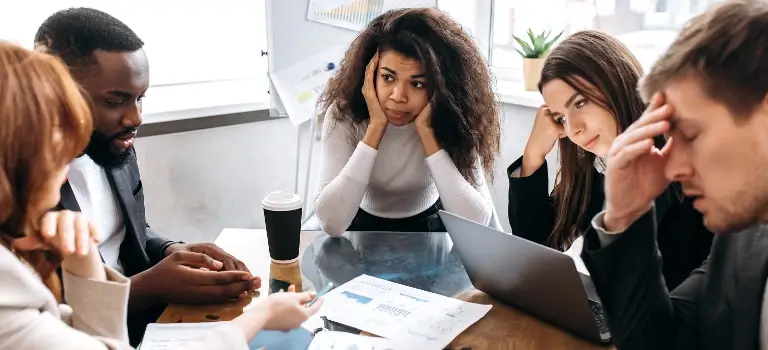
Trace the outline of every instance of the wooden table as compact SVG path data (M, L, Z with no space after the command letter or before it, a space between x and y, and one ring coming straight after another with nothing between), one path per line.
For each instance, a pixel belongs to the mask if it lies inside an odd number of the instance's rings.
M456 298L470 302L494 305L485 317L468 329L452 342L450 347L457 349L468 347L475 349L567 349L571 350L590 349L616 349L612 346L601 346L588 342L493 299L478 290L458 294ZM269 277L279 275L283 278L295 278L300 272L299 263L277 266L270 261L265 230L255 229L224 229L215 243L245 263L252 273L263 278L263 282L258 294L253 298L230 304L208 305L170 305L157 321L163 323L221 321L233 319L247 310L253 300L267 295ZM317 233L312 231L304 231L301 237L301 253L308 246Z

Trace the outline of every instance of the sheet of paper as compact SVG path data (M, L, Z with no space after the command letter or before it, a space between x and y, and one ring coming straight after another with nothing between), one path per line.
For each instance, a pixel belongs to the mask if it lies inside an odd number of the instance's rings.
M138 350L166 350L175 349L191 343L203 336L205 331L211 328L222 324L222 322L207 322L203 323L190 323L152 324L148 325L144 338ZM298 328L288 331L269 331L263 330L257 333L248 343L249 349L254 350L265 348L271 350L306 350L313 338L313 333L302 328Z
M338 27L356 31L361 31L374 19L385 12L392 9L408 7L428 7L436 5L434 0L322 0L310 0L308 6L307 19L313 21Z
M175 349L180 346L191 343L200 337L203 331L217 326L221 324L217 322L206 322L202 323L173 323L163 324L153 323L148 325L144 337L138 350L162 350Z
M420 349L443 349L463 331L487 314L491 306L470 303L409 287L366 275L362 275L327 293L324 297L324 303L318 314L336 322L372 333L405 344L412 345Z
M318 333L315 337L307 350L398 350L407 350L414 348L385 338L365 336L344 332L324 331Z
M304 59L285 69L270 73L270 78L280 98L293 125L298 125L308 120L314 120L316 104L319 96L324 90L328 80L337 70L346 50L346 44L329 48Z

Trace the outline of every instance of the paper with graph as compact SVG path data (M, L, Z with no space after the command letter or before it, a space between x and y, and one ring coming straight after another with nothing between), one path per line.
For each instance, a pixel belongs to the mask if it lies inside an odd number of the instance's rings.
M365 28L369 22L386 11L397 8L425 6L426 1L422 0L310 0L308 9L307 18L309 20L352 30L359 31Z
M362 275L338 287L325 295L324 302L319 314L333 321L365 331L402 343L411 345L419 349L443 349L463 331L486 315L492 306L470 303L409 287L366 275Z
M346 45L339 45L327 49L314 55L307 57L287 68L269 74L275 88L284 105L290 120L295 126L315 118L315 108L319 95L323 92L328 81L336 72L346 49Z

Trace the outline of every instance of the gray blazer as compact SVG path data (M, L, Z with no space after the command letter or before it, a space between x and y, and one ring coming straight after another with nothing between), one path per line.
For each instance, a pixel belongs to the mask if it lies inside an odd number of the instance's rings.
M130 280L105 265L108 281L96 281L75 276L63 271L64 297L69 305L59 305L33 269L19 259L4 246L0 244L0 326L0 350L38 350L58 349L62 350L121 349L132 349L128 342L127 321L127 308ZM196 343L183 346L184 350L201 349L248 349L243 332L232 324L224 323L220 326L207 331Z

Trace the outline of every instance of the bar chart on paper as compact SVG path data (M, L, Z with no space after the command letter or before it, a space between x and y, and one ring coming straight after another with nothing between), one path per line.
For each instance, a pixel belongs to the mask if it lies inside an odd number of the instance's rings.
M362 30L368 23L379 15L384 12L384 0L310 0L307 17L309 20L357 31Z
M386 11L397 8L410 7L425 6L426 1L422 0L310 0L307 15L307 19L313 21L352 30L359 31L365 28L369 22ZM435 4L429 4L428 6L432 6Z

